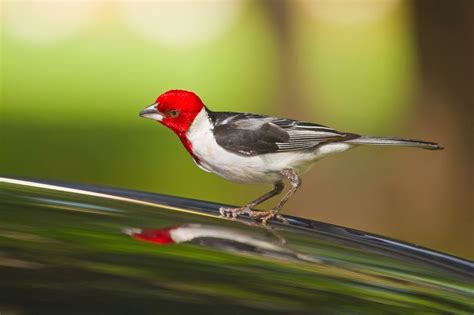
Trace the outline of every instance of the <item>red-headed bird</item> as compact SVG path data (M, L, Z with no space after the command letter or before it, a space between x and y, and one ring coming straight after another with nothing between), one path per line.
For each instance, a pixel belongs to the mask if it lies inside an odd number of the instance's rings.
M391 137L379 137L365 136L339 131L322 125L284 118L279 118L256 114L227 112L214 112L208 109L195 93L183 90L170 90L160 95L155 102L140 112L140 116L160 122L176 133L198 167L205 171L213 173L235 182L250 184L273 184L273 189L255 200L239 208L220 208L220 214L230 217L236 217L242 213L259 219L265 224L272 216L284 221L279 212L283 206L296 191L301 184L300 176L307 171L315 162L328 155L344 151L359 145L384 145L414 147L432 150L442 149L441 145L431 142ZM252 211L255 206L283 192L285 178L291 182L291 188L271 211Z

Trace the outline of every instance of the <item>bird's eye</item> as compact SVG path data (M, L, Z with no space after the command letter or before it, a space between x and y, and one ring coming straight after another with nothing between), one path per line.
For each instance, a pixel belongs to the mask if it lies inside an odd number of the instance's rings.
M178 117L180 113L178 110L172 110L168 112L168 115L173 118Z

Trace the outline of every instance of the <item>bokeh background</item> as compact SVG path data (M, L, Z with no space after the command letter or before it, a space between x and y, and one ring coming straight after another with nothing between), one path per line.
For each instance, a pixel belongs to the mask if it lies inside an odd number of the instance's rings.
M271 188L235 184L198 169L172 132L137 115L163 91L174 88L194 90L214 110L247 111L283 116L315 122L356 133L410 137L441 142L447 149L437 152L400 148L360 148L321 161L304 177L302 189L287 205L285 213L364 230L412 242L468 258L474 258L473 160L473 109L474 2L470 0L440 1L367 0L275 1L230 0L226 1L43 1L3 0L0 9L1 32L0 111L0 174L69 181L142 190L241 205ZM265 203L263 207L272 207L274 200Z

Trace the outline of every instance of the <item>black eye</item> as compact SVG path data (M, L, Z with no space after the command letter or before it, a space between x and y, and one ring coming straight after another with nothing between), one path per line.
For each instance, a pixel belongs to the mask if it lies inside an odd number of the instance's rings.
M178 110L172 110L168 112L168 115L173 118L178 117L180 113Z

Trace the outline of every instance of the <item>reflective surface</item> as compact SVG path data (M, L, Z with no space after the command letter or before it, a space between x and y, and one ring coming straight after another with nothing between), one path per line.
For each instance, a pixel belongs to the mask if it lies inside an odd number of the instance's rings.
M231 220L218 217L218 204L147 193L67 184L37 183L4 178L0 184L0 314L97 313L132 314L160 313L177 314L188 312L209 314L222 312L255 314L264 312L294 314L301 313L347 314L360 313L380 314L391 313L473 313L474 266L472 262L362 232L317 222L291 218L289 226L275 222L266 228L245 220Z

